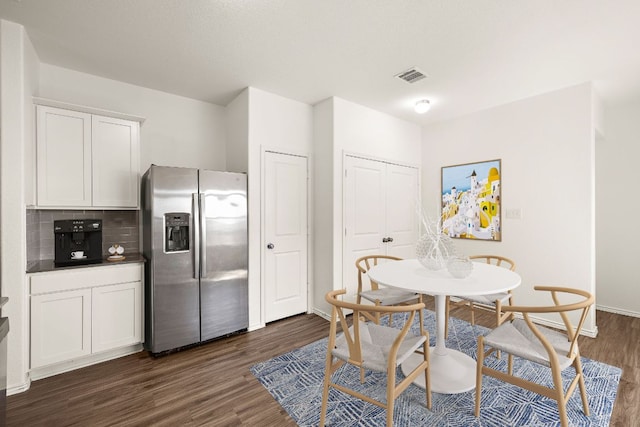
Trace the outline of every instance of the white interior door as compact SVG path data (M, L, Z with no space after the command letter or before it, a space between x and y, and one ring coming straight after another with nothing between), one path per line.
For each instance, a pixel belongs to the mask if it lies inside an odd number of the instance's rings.
M388 164L386 176L386 236L388 240L386 244L386 254L406 259L415 257L415 246L418 236L419 217L417 209L418 201L418 169L410 167Z
M392 255L404 258L415 258L415 245L418 235L418 217L416 211L416 205L418 198L418 169L388 163L381 161L345 156L344 193L343 207L344 219L343 287L347 290L344 300L355 301L357 290L357 270L355 266L355 260L362 256L374 254Z
M386 192L385 183L386 163L349 156L345 156L344 195L343 207L345 226L344 234L343 287L347 290L344 300L355 301L357 290L357 271L354 262L360 257L372 254L385 254L385 248L385 206Z
M264 256L265 322L272 321L307 311L307 157L265 152L264 233Z

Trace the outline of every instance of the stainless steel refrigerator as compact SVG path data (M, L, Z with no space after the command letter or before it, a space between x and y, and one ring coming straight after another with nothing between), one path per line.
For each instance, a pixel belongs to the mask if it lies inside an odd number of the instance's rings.
M244 174L152 165L142 178L143 251L147 261L145 265L145 348L152 353L162 353L246 329L248 325L248 268L246 175Z

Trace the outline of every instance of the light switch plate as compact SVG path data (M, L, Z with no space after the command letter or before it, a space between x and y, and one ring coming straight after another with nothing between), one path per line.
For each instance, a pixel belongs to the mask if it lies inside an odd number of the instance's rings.
M509 219L521 219L522 217L522 212L520 208L511 208L506 210L506 218Z

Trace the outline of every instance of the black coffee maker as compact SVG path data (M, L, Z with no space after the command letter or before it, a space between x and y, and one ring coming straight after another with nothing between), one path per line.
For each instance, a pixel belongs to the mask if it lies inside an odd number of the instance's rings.
M54 220L55 259L53 263L57 266L64 266L88 264L102 262L102 219L76 219L74 220Z

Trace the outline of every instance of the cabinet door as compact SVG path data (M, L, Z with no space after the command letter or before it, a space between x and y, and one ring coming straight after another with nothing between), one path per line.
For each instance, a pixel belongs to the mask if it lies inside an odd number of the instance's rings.
M37 202L39 206L73 206L78 207L91 205L91 115L84 113L44 106L37 106Z
M130 282L121 284L97 287L92 289L92 348L94 353L101 351L141 342L141 332L142 322L141 303L142 291L141 282Z
M139 123L131 121L94 115L92 119L92 151L93 155L92 170L93 207L139 207L138 191L139 185Z
M31 296L31 369L91 354L91 289L86 289L48 294Z

